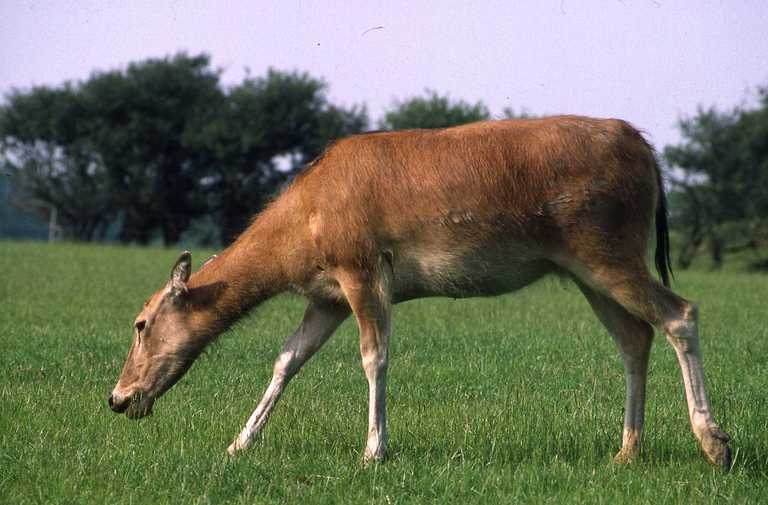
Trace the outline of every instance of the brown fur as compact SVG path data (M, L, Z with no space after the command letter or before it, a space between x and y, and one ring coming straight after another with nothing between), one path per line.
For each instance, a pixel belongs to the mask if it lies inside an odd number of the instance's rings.
M432 295L464 296L494 294L511 290L504 282L496 286L496 275L518 277L512 284L524 284L575 259L623 262L628 256L644 258L659 191L653 154L638 132L622 121L569 117L488 122L441 130L424 130L358 135L337 142L281 195L226 252L192 278L190 288L230 276L232 294L225 299L234 308L247 307L260 298L285 289L294 289L311 297L335 296L333 269L340 266L369 270L382 252L389 252L395 270L395 300ZM258 281L257 294L243 284Z
M666 331L673 344L695 332L695 322L686 316L693 306L653 279L647 269L648 241L655 217L657 224L657 265L666 285L667 232L661 179L652 149L635 129L622 120L561 116L552 118L482 122L448 129L369 133L337 141L260 214L235 243L189 278L183 293L177 296L175 331L163 337L193 359L207 343L241 315L266 298L289 289L310 298L307 320L327 321L328 327L315 330L326 339L338 322L338 314L355 313L361 332L361 352L371 388L371 436L366 454L382 458L386 440L383 414L390 304L425 296L488 296L516 290L551 272L574 277L619 344L629 373L640 374L643 383L633 383L632 415L626 418L624 459L634 456L642 428L642 407L651 324ZM261 427L283 387L279 364L258 423ZM723 462L723 449L697 418L697 436L721 453L707 452L711 459ZM323 341L304 357L293 359L298 351L289 346L288 364L297 369ZM687 390L689 400L703 409L707 399L701 391ZM121 378L116 390L131 394L131 386ZM317 306L337 316L316 319ZM232 449L244 447L250 439L248 432ZM129 357L123 376L132 375ZM682 363L698 374L694 361Z

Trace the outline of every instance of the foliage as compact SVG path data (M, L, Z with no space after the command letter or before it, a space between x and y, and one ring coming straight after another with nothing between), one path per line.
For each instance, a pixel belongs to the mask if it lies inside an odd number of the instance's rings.
M125 242L148 243L154 230L159 229L166 244L175 243L194 218L205 213L206 209L200 182L205 173L205 167L196 162L198 158L184 143L185 132L199 124L200 119L224 100L218 84L218 73L210 68L208 55L190 56L181 53L171 58L147 60L129 65L127 70L95 74L79 88L91 126L84 136L94 145L109 173L109 188L113 196L113 202L123 217L120 239Z
M395 306L388 393L391 448L389 461L365 469L360 463L367 423L367 384L360 365L358 336L353 320L347 321L290 384L260 441L234 461L223 453L256 405L272 374L272 363L284 339L300 323L303 305L297 297L283 296L269 301L222 337L156 405L152 417L134 422L110 412L105 398L117 379L129 345L133 318L151 290L161 287L178 252L156 248L0 242L2 352L0 356L0 502L17 505L52 502L88 504L257 503L634 503L763 503L768 493L768 328L762 319L768 284L759 274L680 272L677 282L682 294L699 302L704 322L701 342L714 414L733 438L735 468L728 476L707 465L691 433L677 358L666 341L658 339L652 351L644 450L641 460L628 467L616 467L608 461L621 442L624 379L621 361L611 339L573 284L547 280L510 296L474 300L426 299ZM213 251L193 251L198 265Z
M714 265L719 268L725 254L747 248L752 249L758 255L768 242L768 93L762 90L759 108L721 112L712 108L699 110L694 117L681 120L679 125L685 142L679 145L666 147L663 157L673 169L669 172L673 190L670 201L673 212L672 225L683 233L684 241L680 251L679 262L682 267L687 267L704 243L709 245Z
M38 87L27 91L13 90L0 110L0 136L3 165L13 178L19 204L36 209L46 220L55 208L66 237L77 240L102 239L111 225L119 224L118 239L124 242L148 243L158 231L166 244L176 243L195 219L213 215L220 228L223 242L231 240L281 184L304 163L321 152L329 140L365 129L369 121L364 107L345 109L331 104L326 97L326 84L305 74L270 71L262 78L251 78L228 90L221 89L218 72L212 69L207 55L189 56L182 53L172 57L131 63L126 69L95 73L84 82L54 87Z
M385 114L383 119L379 123L380 128L386 130L396 130L416 128L442 128L491 118L487 107L481 102L471 104L462 100L456 101L452 100L447 96L442 96L432 90L426 90L424 97L413 97L404 101L395 102Z
M112 216L111 202L106 191L106 173L100 159L90 144L80 136L86 122L80 120L84 114L83 104L75 90L68 84L59 89L39 87L28 93L14 92L8 97L8 103L0 116L0 125L3 168L10 172L14 185L27 197L19 204L46 217L56 208L60 224L67 230L70 237L81 240L89 240L103 231Z
M220 100L217 73L210 69L208 57L179 55L171 58L147 60L129 65L127 69L93 74L87 81L58 88L38 87L26 92L14 89L0 113L0 136L3 140L3 162L11 173L25 205L38 207L46 214L55 208L66 236L78 240L102 239L109 224L120 216L122 224L119 236L122 241L147 243L156 229L160 229L166 243L176 242L191 219L205 211L196 188L203 173L182 143L184 131L203 110Z

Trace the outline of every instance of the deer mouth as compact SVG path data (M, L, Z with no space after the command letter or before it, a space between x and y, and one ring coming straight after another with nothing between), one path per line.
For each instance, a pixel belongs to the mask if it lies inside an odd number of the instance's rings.
M139 391L137 391L130 395L125 397L110 395L108 401L110 409L119 414L125 413L129 419L139 419L152 413L152 407L155 399Z

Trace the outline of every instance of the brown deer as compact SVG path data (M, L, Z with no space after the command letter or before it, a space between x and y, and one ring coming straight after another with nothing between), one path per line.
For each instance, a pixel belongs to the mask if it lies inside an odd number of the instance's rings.
M149 414L156 399L176 383L208 343L255 305L287 289L304 295L309 302L301 324L287 340L275 363L273 377L260 403L227 451L232 455L249 446L262 429L286 385L351 312L359 327L362 364L369 386L369 423L364 460L382 460L386 449L386 380L392 304L411 299L432 296L468 297L497 295L517 290L550 273L572 278L618 345L626 370L626 398L622 446L614 460L628 463L638 455L642 435L648 359L655 327L662 331L677 354L683 377L692 429L709 461L730 469L729 436L715 423L706 393L698 335L696 306L668 290L669 263L666 207L661 178L652 148L634 128L621 120L563 116L552 118L481 122L447 129L368 133L337 141L260 214L235 243L192 275L190 253L181 254L165 287L149 297L135 321L133 341L121 375L109 399L110 408L136 419ZM654 219L656 240L655 262L663 284L649 274L646 255Z

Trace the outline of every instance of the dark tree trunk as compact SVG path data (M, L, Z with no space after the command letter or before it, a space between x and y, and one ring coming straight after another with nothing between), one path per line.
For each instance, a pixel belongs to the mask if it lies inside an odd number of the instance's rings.
M703 241L703 236L697 234L688 237L682 247L678 259L678 265L681 270L689 268L699 249Z
M723 238L716 234L713 234L710 240L712 260L713 262L713 269L719 269L722 267L724 254L724 243Z

